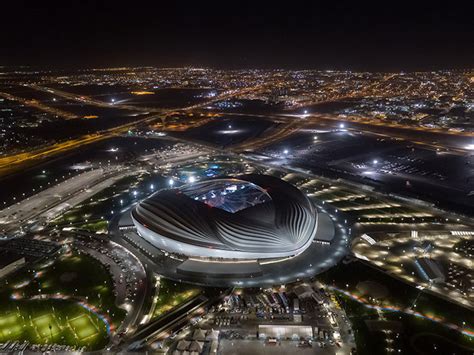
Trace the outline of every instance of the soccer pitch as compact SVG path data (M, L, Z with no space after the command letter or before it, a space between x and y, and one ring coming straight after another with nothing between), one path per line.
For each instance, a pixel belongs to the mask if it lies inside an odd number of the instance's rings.
M2 341L10 339L15 338L22 333L23 327L16 314L11 314L1 317L0 318L0 340Z
M61 327L58 322L54 314L50 313L34 318L31 322L33 327L39 338L44 339L48 339L48 337L53 341L61 332Z
M95 324L89 315L83 314L73 319L68 321L68 324L77 339L81 341L89 340L95 336L99 335L100 331L99 327Z
M62 302L54 302L54 307L49 306L49 312L45 312L45 307L39 304L31 305L26 302L22 302L21 306L4 308L0 314L0 342L16 340L27 340L31 343L38 344L48 344L52 343L65 344L78 347L84 346L88 349L93 349L102 347L107 342L108 338L106 326L98 317L79 305L72 302L60 301ZM47 302L51 305L53 302Z

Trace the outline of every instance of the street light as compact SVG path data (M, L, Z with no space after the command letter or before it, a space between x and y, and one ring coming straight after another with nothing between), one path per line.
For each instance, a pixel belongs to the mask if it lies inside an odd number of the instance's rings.
M171 177L168 182L170 186L173 186L174 185L174 181Z

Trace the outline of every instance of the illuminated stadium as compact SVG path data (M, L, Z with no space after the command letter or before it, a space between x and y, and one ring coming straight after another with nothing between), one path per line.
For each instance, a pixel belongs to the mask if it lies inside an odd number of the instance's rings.
M333 266L348 253L348 236L344 227L331 212L319 206L319 211L304 193L289 183L276 177L252 174L233 177L222 177L190 182L182 186L158 191L129 209L125 210L111 222L110 230L118 242L123 243L147 260L148 266L156 273L170 279L202 285L219 287L228 286L259 287L286 283L315 276Z
M132 212L133 222L142 238L157 248L176 255L197 259L259 260L292 257L304 252L312 243L318 230L318 215L308 198L295 187L280 179L264 175L245 175L235 178L221 178L192 183L173 189L161 190L137 205Z

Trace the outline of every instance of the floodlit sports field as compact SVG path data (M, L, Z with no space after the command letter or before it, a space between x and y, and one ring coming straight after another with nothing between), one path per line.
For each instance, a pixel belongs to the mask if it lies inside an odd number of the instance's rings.
M108 337L106 324L98 317L94 314L73 301L55 300L47 300L45 301L13 301L8 305L3 305L2 310L2 316L0 316L0 342L5 342L9 340L26 340L32 343L39 344L55 343L60 344L65 344L78 347L86 346L88 349L99 348L107 341Z
M96 260L84 255L73 254L61 257L53 263L49 262L44 266L38 265L29 271L25 269L21 270L5 280L0 297L0 343L15 340L21 341L26 340L33 344L49 344L53 343L72 346L78 348L84 347L88 350L99 350L107 345L111 331L118 325L123 318L124 312L115 306L110 277L105 269Z

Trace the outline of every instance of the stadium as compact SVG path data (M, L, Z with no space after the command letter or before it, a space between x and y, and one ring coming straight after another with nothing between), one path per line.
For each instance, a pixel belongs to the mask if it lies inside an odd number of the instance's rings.
M173 254L189 258L207 260L221 259L237 260L258 260L293 257L302 253L311 245L320 227L318 213L306 196L295 187L284 181L274 177L263 175L245 175L234 178L219 178L187 184L178 188L161 190L137 205L132 212L132 219L140 237L157 248Z

